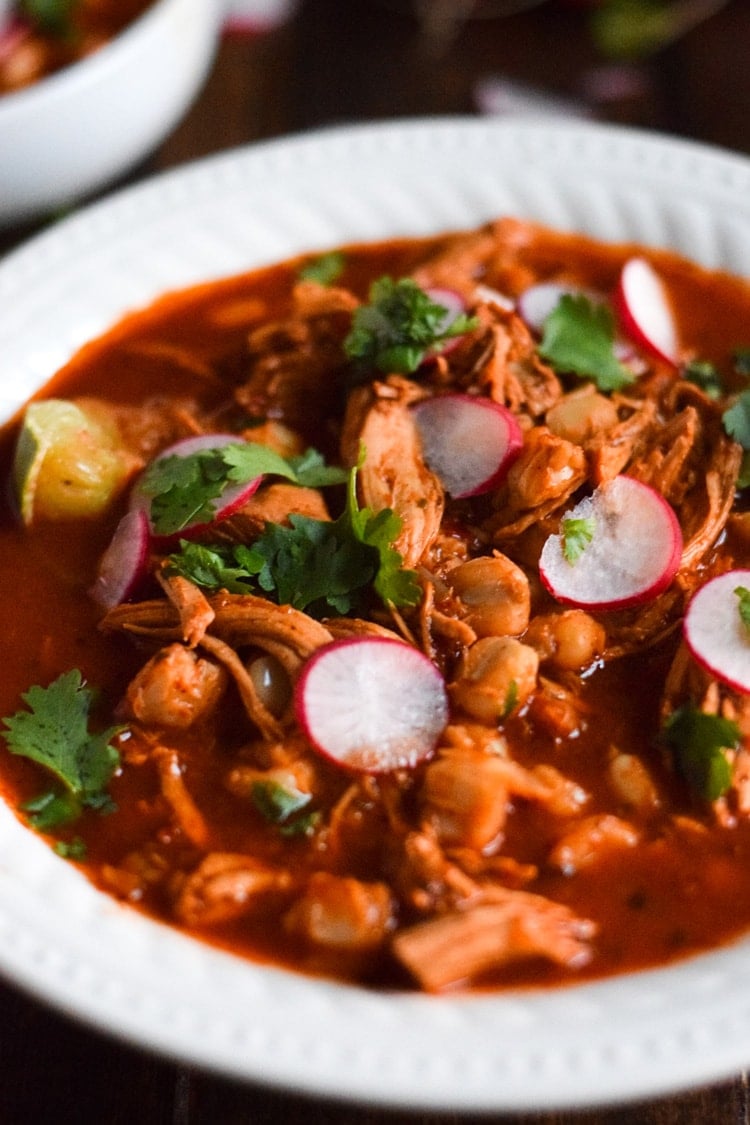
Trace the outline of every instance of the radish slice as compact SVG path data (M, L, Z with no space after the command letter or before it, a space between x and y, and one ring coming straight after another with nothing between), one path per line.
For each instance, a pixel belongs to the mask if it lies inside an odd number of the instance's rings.
M466 394L446 394L420 401L412 409L421 440L426 463L434 471L449 494L455 498L474 496L492 490L501 482L523 445L522 432L515 416L505 407L488 399Z
M236 484L226 488L216 502L215 512L212 520L199 519L190 522L179 531L179 536L189 539L198 535L207 529L215 521L227 518L233 514L250 498L260 485L262 475L250 481ZM186 457L203 451L219 449L226 445L242 443L243 439L237 435L225 433L215 433L192 436L179 441L161 451L151 464L155 464L169 457ZM141 490L140 483L136 482L131 494L130 505L131 509L143 510L148 517L151 536L157 541L164 543L174 539L175 535L161 535L154 529L151 519L151 508L152 498Z
M750 630L740 617L738 589L750 590L750 569L735 569L713 578L700 587L689 603L684 622L684 635L687 645L696 661L712 675L741 693L750 693Z
M437 327L438 335L447 331L458 317L466 313L466 302L460 293L451 289L440 287L427 287L424 291L433 303L445 309L445 314ZM437 347L429 349L425 358L433 358L437 355L444 355L453 350L463 337L460 335L441 341Z
M145 577L148 563L150 538L148 521L145 511L136 509L128 512L120 521L115 530L112 540L101 558L96 579L89 591L91 598L104 609L110 609L126 600L133 595Z
M518 298L517 311L530 330L538 335L542 336L545 321L554 310L564 296L584 296L590 301L602 303L606 300L600 294L576 285L559 282L541 282L528 287Z
M623 266L618 284L617 299L619 312L624 330L639 344L663 360L673 365L678 365L679 347L676 328L668 295L660 278L648 261L642 258L631 258Z
M447 693L440 672L425 655L405 642L381 637L361 637L335 641L319 649L306 664L295 690L295 709L298 720L307 736L320 753L348 769L376 773L415 766L431 753L448 719Z
M680 565L682 549L682 534L675 513L661 495L649 486L628 476L618 476L602 486L563 517L562 534L552 535L545 541L540 558L540 576L545 587L557 600L566 604L602 610L622 609L640 604L655 597L669 586ZM566 526L570 530L569 520L585 521L590 538L575 561L568 561L564 552Z

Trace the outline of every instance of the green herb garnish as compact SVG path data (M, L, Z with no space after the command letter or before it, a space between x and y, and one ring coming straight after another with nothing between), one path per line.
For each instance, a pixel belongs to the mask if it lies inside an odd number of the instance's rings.
M448 309L436 302L412 280L407 278L395 281L385 276L372 284L369 294L369 303L361 306L354 313L351 330L344 343L346 355L363 367L385 373L411 374L420 366L429 351L439 351L448 340L464 334L476 326L477 320L463 313L454 317Z
M305 486L314 487L345 482L346 472L326 465L319 453L311 450L297 458L286 459L265 445L238 440L219 447L200 450L185 456L171 455L157 458L145 469L139 488L151 500L150 513L152 525L158 535L176 534L193 524L212 521L217 511L217 503L230 487L248 483L263 475L276 475Z
M6 742L11 752L40 764L53 774L63 787L62 792L46 792L26 806L36 827L43 829L74 820L86 806L106 813L115 809L106 789L121 760L111 741L121 728L115 726L94 735L87 728L93 692L83 684L80 671L74 669L62 675L47 687L33 686L22 697L29 707L4 720Z
M303 280L313 281L325 286L330 286L340 277L343 272L346 262L344 254L339 251L332 251L318 257L302 266L299 271L299 277Z
M750 630L750 590L742 586L738 586L733 591L738 599L738 610L741 621L745 628Z
M731 768L725 752L735 748L740 744L741 733L737 723L702 711L687 704L671 714L665 722L662 733L673 752L677 769L694 792L706 801L715 801L727 791L731 783Z
M403 569L403 558L392 545L401 528L401 519L389 508L374 514L369 508L359 509L356 497L357 467L349 470L346 505L342 514L336 521L324 521L296 514L289 515L289 527L269 523L260 537L251 545L203 545L182 541L178 552L168 556L167 573L178 573L205 588L238 592L261 591L279 602L321 617L333 612L344 616L360 605L370 585L384 602L396 605L416 605L422 593L413 571Z
M558 371L592 379L600 391L616 391L635 380L631 371L617 360L614 350L615 327L613 314L606 304L594 301L582 294L564 294L544 322L542 339L539 346L539 354Z
M571 518L562 520L562 550L564 558L571 564L575 563L592 541L595 529L595 521L593 517L585 518Z
M727 434L741 445L744 450L750 450L750 389L740 393L730 407L725 410L722 416L723 425Z
M699 387L710 399L715 401L721 398L725 391L723 381L719 372L715 365L706 361L693 360L685 365L682 374L687 381Z

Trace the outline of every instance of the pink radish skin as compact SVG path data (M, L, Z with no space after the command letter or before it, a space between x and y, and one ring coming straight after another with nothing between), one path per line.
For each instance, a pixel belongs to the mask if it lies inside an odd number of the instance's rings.
M137 481L131 494L130 508L143 510L149 518L149 528L154 541L163 544L172 542L179 537L187 539L197 537L215 522L233 515L254 493L260 485L262 477L257 477L250 481L228 487L218 500L218 506L213 520L189 524L176 535L161 536L156 533L151 525L150 516L151 498L140 491ZM186 457L204 450L218 449L226 445L242 443L243 439L237 435L225 433L212 433L185 438L162 450L154 460L154 463L172 456Z
M750 590L750 569L736 569L712 578L697 590L689 603L683 625L685 641L694 659L712 676L720 680L733 689L744 694L750 694L750 631L740 618L738 597L735 592L738 587Z
M412 408L422 444L425 461L431 470L437 475L447 492L454 498L466 498L490 491L500 484L523 446L523 435L516 418L507 408L486 398L465 394L446 394L422 400Z
M547 538L540 556L540 577L545 587L559 602L594 610L614 610L636 606L654 598L669 586L680 565L683 544L681 530L674 511L658 492L634 478L621 475L603 485L566 514L563 519L593 519L593 536L577 560L571 563L563 555L563 533Z
M635 342L660 359L674 366L679 362L679 345L676 327L667 292L657 273L646 259L636 257L628 260L622 268L617 289L617 305L620 319L624 330Z
M135 594L146 575L148 567L150 540L148 520L145 511L136 508L125 514L117 525L112 540L101 558L96 579L89 591L90 597L106 611L127 600Z
M316 651L306 664L295 688L294 706L298 721L309 740L321 754L347 770L375 773L412 768L431 754L448 720L447 694L442 676L432 662L417 649L401 641L380 637L359 637L335 641Z

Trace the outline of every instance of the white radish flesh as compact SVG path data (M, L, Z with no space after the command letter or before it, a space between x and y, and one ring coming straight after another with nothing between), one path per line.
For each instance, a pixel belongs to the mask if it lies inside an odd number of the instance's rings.
M679 568L682 550L682 533L674 511L658 492L634 478L619 476L602 486L563 516L560 534L550 536L544 544L540 558L540 577L547 590L560 602L585 608L605 610L622 609L641 604L655 597L668 587ZM591 538L575 561L568 561L564 553L566 524L568 520L588 520Z
M695 593L689 604L684 621L684 635L687 646L698 663L712 675L739 692L750 693L750 628L741 620L738 590L750 591L750 569L735 569L709 580Z
M448 719L447 695L443 679L438 670L424 654L406 643L381 637L361 637L336 641L318 650L307 663L295 687L295 709L298 720L307 736L320 753L347 769L375 773L414 767L431 753Z
M91 598L104 609L110 609L127 600L136 593L147 572L150 541L148 518L143 510L132 510L122 517L116 528L111 541L100 560L97 577L89 591Z
M623 329L637 343L666 362L676 366L679 356L679 345L677 331L668 295L661 278L646 259L637 257L628 260L622 268L617 291L618 306Z
M482 494L498 486L523 446L523 436L516 418L507 408L488 399L466 394L447 394L423 400L415 405L413 410L422 445L425 461L452 497L461 498Z

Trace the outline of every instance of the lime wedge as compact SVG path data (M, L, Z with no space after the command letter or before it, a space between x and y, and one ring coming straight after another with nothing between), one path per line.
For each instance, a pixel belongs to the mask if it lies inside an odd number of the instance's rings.
M37 518L57 520L98 515L105 510L124 482L128 471L128 465L113 433L75 403L57 398L31 403L27 408L16 447L13 468L13 481L21 518L27 525Z

